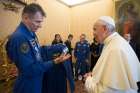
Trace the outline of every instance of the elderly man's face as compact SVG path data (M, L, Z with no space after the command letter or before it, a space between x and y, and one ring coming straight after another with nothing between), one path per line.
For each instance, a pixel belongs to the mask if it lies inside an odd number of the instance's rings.
M101 21L97 21L94 25L93 30L93 34L95 38L95 39L98 43L102 43L104 39L105 27L105 26Z
M43 23L43 18L44 18L40 12L37 12L36 14L32 16L32 18L28 16L26 23L27 21L27 25L31 31L36 32L41 26L42 21Z

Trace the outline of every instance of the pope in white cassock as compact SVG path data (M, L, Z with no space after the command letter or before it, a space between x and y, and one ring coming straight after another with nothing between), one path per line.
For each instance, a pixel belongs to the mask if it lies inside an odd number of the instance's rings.
M95 23L93 29L94 30L93 32L95 39L99 42L104 44L104 47L101 55L97 63L92 72L85 75L86 80L85 83L86 91L87 89L88 93L137 93L137 88L138 90L137 84L136 82L140 81L140 64L136 55L131 47L128 42L124 39L116 32L115 31L115 23L113 19L111 17L107 16L101 16Z

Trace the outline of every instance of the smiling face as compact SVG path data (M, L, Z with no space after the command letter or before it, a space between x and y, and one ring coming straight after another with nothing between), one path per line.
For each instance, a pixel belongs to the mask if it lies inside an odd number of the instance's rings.
M23 19L25 24L28 28L30 30L34 32L36 32L40 27L41 29L41 23L43 22L43 18L44 18L42 14L40 12L36 12L33 16L32 14L32 18L31 15L27 14L23 15Z

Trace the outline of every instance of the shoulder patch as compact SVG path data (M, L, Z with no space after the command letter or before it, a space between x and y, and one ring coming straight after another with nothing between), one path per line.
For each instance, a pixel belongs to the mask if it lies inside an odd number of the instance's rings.
M27 42L25 42L21 44L20 49L21 53L27 53L29 50L29 46Z

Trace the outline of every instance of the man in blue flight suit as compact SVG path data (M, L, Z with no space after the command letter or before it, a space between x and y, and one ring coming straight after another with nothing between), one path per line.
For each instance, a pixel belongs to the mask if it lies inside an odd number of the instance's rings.
M77 79L82 80L83 79L83 75L88 72L89 72L89 60L88 62L89 59L90 49L88 41L84 38L86 38L85 34L82 34L80 37L80 41L76 43L75 49L74 50L74 55L76 59L76 64L75 73L76 79L79 78Z
M74 82L72 74L71 62L70 59L64 62L65 63L58 64L54 66L50 69L44 74L43 83L43 93L74 93ZM47 61L53 59L61 54L64 54L68 52L68 47L67 49L66 45L62 44L53 44L55 45L47 46L43 46L42 50L43 48L42 52L46 52L41 54L43 54L43 56L44 60Z
M22 21L19 25L16 30L10 37L7 43L6 47L7 53L10 59L14 62L18 69L18 77L17 77L13 92L14 93L41 93L42 91L42 81L44 72L45 72L58 63L61 63L70 58L70 56L69 54L65 55L61 55L53 60L52 60L45 62L42 60L41 53L41 49L39 44L35 33L41 26L42 21L45 16L45 14L43 10L40 5L36 4L30 4L24 7L22 14Z

